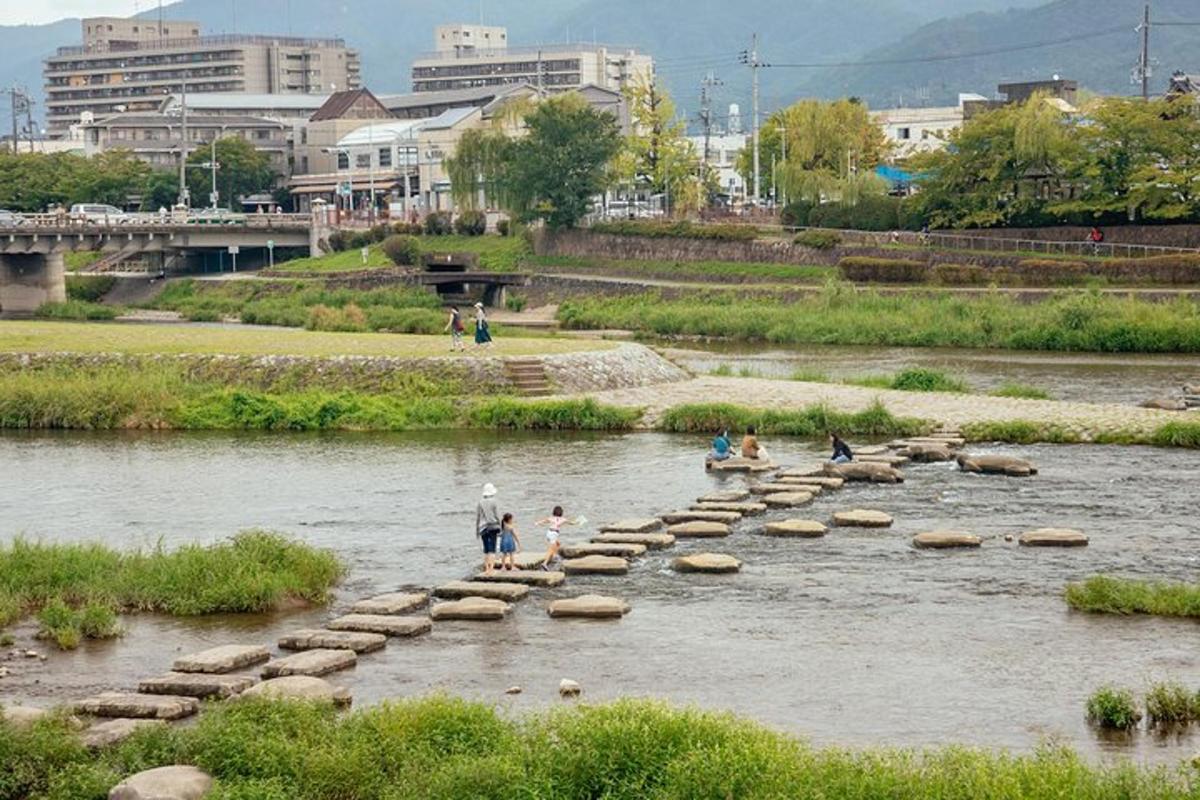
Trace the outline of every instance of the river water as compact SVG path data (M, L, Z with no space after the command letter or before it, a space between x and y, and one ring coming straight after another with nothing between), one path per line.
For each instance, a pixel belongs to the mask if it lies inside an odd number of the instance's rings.
M1200 358L1195 355L1155 355L1035 352L940 348L914 348L830 345L810 345L788 348L775 346L724 344L688 345L689 349L672 351L672 359L695 372L708 373L725 366L737 373L743 370L766 377L789 378L799 372L820 373L836 380L881 374L892 374L904 368L917 367L940 370L963 379L976 391L988 392L1008 382L1029 385L1048 391L1054 399L1082 402L1136 404L1159 397L1180 397L1182 385L1200 383Z
M1032 457L1042 472L1028 481L965 475L951 465L909 466L904 486L858 486L827 495L796 515L826 520L833 511L861 506L889 511L898 521L889 531L833 531L821 541L774 540L755 533L764 518L748 519L728 540L690 543L641 559L624 578L572 578L562 590L530 596L503 623L442 623L420 640L394 642L333 679L352 688L358 704L443 690L526 710L554 704L559 679L576 678L591 701L633 694L737 712L824 744L920 746L959 742L1027 751L1048 737L1065 741L1092 756L1169 762L1194 752L1197 741L1142 733L1122 742L1097 739L1082 718L1086 695L1105 681L1142 689L1152 680L1170 678L1200 689L1200 628L1190 621L1089 616L1068 612L1060 596L1065 582L1098 573L1195 580L1200 546L1195 500L1200 463L1194 452L1087 446L987 448ZM746 479L709 477L700 466L704 442L690 437L440 433L384 436L118 434L0 435L0 533L57 541L98 540L119 547L218 540L247 527L270 527L338 551L352 567L334 610L368 594L462 578L478 558L472 531L474 500L486 479L499 485L501 507L515 513L529 549L543 545L529 521L559 503L590 520L580 539L598 522L683 508L703 492L742 485ZM8 662L13 673L0 681L0 701L51 702L102 689L135 686L138 679L164 671L178 654L228 642L272 643L280 633L327 619L326 609L262 616L177 620L148 615L126 617L126 637L33 661ZM622 595L634 609L620 622L552 622L543 611L549 598L590 591ZM1028 550L1003 542L1003 534L1050 525L1080 527L1091 535L1091 547L1074 551ZM668 570L671 556L704 550L733 553L747 564L736 576L683 576ZM913 550L908 539L918 531L949 527L972 530L988 538L980 551L938 553ZM769 442L778 461L807 463L819 454L804 442ZM525 688L516 698L502 693L513 684ZM19 628L24 645L32 627Z

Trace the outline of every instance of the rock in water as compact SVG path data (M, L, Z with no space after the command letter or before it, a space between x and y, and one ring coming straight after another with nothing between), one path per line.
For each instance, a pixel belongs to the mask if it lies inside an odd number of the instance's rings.
M732 555L704 553L700 554L678 557L673 562L673 567L676 571L686 573L698 573L719 574L732 573L740 570L742 563Z
M690 510L699 511L731 512L746 516L760 515L766 512L767 507L764 503L746 502L702 502L692 506Z
M387 642L387 637L382 634L367 632L335 631L320 629L304 629L282 636L278 642L279 649L300 651L316 649L352 650L359 655L383 649Z
M782 475L778 478L778 482L797 486L828 490L834 490L841 489L845 483L845 479L839 477L821 476L797 477ZM804 488L806 492L810 488Z
M1188 411L1188 405L1185 400L1175 398L1164 397L1147 400L1139 405L1143 408L1170 411Z
M607 556L592 555L581 558L564 560L562 566L563 571L568 575L623 575L627 573L629 568L628 563L625 559Z
M261 675L265 679L296 675L318 677L334 672L354 667L358 661L355 651L342 649L312 649L274 660L264 666Z
M423 607L428 603L428 595L423 592L420 593L394 593L381 595L357 602L351 609L351 613L358 614L398 615L405 614Z
M675 542L675 537L668 533L646 533L640 534L618 533L603 533L591 538L592 543L637 544L644 546L650 550L661 550L673 546Z
M956 459L961 471L986 474L1000 474L1015 477L1025 477L1037 474L1037 469L1031 462L1018 458L1000 455L986 455L974 456L963 454Z
M340 706L345 706L351 704L351 693L343 687L336 687L322 678L307 676L288 676L267 680L254 686L242 693L241 697L247 698L252 697L283 701L294 700L329 703Z
M763 500L766 505L772 508L791 508L809 504L813 501L814 495L808 492L795 491L791 492L775 493L764 496Z
M471 597L479 597L514 602L521 600L528 596L530 590L527 585L516 583L503 583L499 582L487 583L475 581L453 581L438 587L434 591L434 595L440 599L455 600Z
M633 543L600 543L595 542L584 544L564 544L559 554L566 559L574 559L594 555L624 558L635 558L644 555L647 549L646 545Z
M737 512L717 511L700 511L682 510L663 514L662 518L668 525L672 525L699 521L732 524L740 520L743 515Z
M255 678L243 675L188 673L171 672L159 677L140 681L138 691L143 694L174 695L203 699L208 698L225 699L240 693L257 682Z
M502 600L480 597L467 597L460 600L443 602L434 605L431 610L431 615L435 621L457 620L462 621L494 621L503 619L509 611L510 607L508 603Z
M867 462L852 462L845 464L827 464L825 468L827 476L837 477L849 482L902 483L904 479L900 470L886 464Z
M769 472L777 469L777 465L770 462L757 459L732 458L724 461L711 462L708 468L712 471L726 473L738 472L753 473Z
M946 462L954 460L955 456L954 451L945 445L914 443L898 451L899 455L909 458L912 462L921 463Z
M676 538L717 538L730 536L731 531L730 526L723 523L697 521L671 526L667 531Z
M170 695L153 695L113 692L104 692L73 704L77 713L99 717L177 720L195 714L199 708L199 702L196 698Z
M619 618L629 612L630 606L620 598L596 595L585 595L580 597L558 600L551 603L547 610L550 617L555 618L581 618L604 619Z
M348 614L330 621L326 627L332 631L343 631L377 633L395 637L411 637L428 633L431 629L431 623L427 617L409 617L385 615Z
M491 575L477 574L471 579L474 581L494 583L517 583L544 588L552 588L560 585L565 581L566 575L560 571L522 570L501 570L497 568Z
M110 800L202 800L213 788L213 779L198 768L191 766L167 766L141 772L127 778L112 789L108 796Z
M604 525L599 528L600 533L647 533L660 530L664 527L662 521L656 518L644 518L640 519L628 519Z
M227 645L210 649L196 654L179 658L174 662L173 671L218 674L231 672L266 662L271 657L266 646Z
M1088 545L1089 539L1081 530L1045 528L1023 533L1018 540L1020 545L1031 547L1083 547Z
M728 490L724 491L715 491L702 496L697 499L697 503L735 503L745 501L750 497L750 493L745 490Z
M894 521L891 516L881 511L856 509L851 511L837 512L833 515L834 524L839 527L885 528L891 526Z
M580 696L582 692L582 688L580 684L573 680L563 679L560 681L559 692L561 697L566 698L574 698Z
M783 538L817 538L825 536L828 528L823 524L815 520L794 519L768 523L765 527L764 533L769 536Z
M966 532L956 531L934 531L916 534L913 539L913 545L920 549L977 548L981 546L982 541L980 537Z

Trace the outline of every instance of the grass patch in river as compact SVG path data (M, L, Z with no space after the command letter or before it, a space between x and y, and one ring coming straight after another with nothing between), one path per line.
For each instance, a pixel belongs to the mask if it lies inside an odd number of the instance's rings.
M755 425L759 435L781 435L811 438L823 436L832 430L845 435L891 437L913 436L931 431L934 425L922 420L896 417L878 402L862 412L852 413L837 412L824 405L816 405L797 410L763 410L728 404L713 403L676 406L665 411L659 420L658 427L661 431L677 433L709 433L725 429L736 432Z
M1110 686L1105 686L1098 689L1089 696L1086 706L1088 720L1101 728L1126 731L1135 728L1142 717L1133 693L1127 689Z
M815 748L793 737L730 715L675 708L657 702L625 700L599 706L575 706L527 717L503 714L490 706L442 696L383 704L343 715L317 705L250 701L211 705L194 725L146 729L116 748L89 754L64 718L49 718L26 731L0 730L0 797L58 800L102 797L122 778L135 771L172 764L194 764L215 777L221 798L292 798L310 800L350 797L386 800L457 800L464 797L634 800L684 798L832 798L854 800L939 798L943 800L1036 800L1121 797L1130 800L1180 800L1195 796L1195 775L1177 769L1141 767L1124 760L1105 765L1092 765L1067 748L1046 745L1030 754L1015 755L960 747L921 750Z
M988 393L991 397L1044 400L1054 399L1050 393L1040 388L1028 385L1015 383L1006 383Z
M1172 617L1200 618L1200 584L1160 581L1135 580L1102 575L1096 575L1082 582L1068 584L1065 593L1065 600L1072 609L1085 612L1125 615L1139 614Z
M346 568L334 554L267 531L246 531L224 542L206 546L192 544L168 551L160 545L152 549L122 552L99 544L53 544L17 539L0 550L0 623L11 623L24 614L37 612L43 635L67 648L76 646L83 637L100 638L117 634L115 611L152 611L178 616L267 611L293 601L319 604L328 601L330 589L341 579Z

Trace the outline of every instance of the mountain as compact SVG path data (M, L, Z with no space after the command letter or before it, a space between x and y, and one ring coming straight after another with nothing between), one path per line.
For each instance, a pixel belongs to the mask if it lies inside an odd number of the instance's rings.
M975 92L992 97L999 82L1050 78L1055 74L1078 81L1082 87L1104 94L1133 94L1141 91L1129 80L1140 53L1141 35L1134 30L1141 21L1145 0L1058 0L1039 7L968 15L932 22L854 60L904 62L946 55L999 51L992 55L961 59L793 71L792 95L834 97L849 94L860 96L875 108L906 104L954 104L959 92ZM1151 90L1161 95L1172 72L1178 69L1194 72L1200 69L1200 26L1156 27L1152 24L1151 55L1156 65ZM1195 0L1155 0L1152 21L1200 21L1200 4ZM1054 46L1019 49L1030 44L1068 40Z

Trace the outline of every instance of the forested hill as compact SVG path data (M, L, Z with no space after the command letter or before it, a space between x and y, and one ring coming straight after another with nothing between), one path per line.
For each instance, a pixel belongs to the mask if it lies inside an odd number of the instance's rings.
M971 91L991 96L1002 81L1045 79L1056 74L1079 81L1083 87L1102 93L1129 94L1141 91L1129 80L1140 50L1140 35L1135 30L1143 14L1144 0L1056 0L1044 6L993 13L979 13L933 22L907 35L895 43L879 47L860 59L868 61L916 61L831 69L793 70L792 93L822 96L858 95L875 107L913 103L924 96L930 104L953 103L959 92ZM1152 27L1152 56L1156 64L1152 85L1156 94L1164 91L1173 70L1200 71L1200 26L1188 27ZM1153 20L1200 22L1200 3L1196 0L1154 0ZM983 57L957 60L918 60L981 51L1006 51ZM1016 49L1031 43L1071 40L1051 47Z

